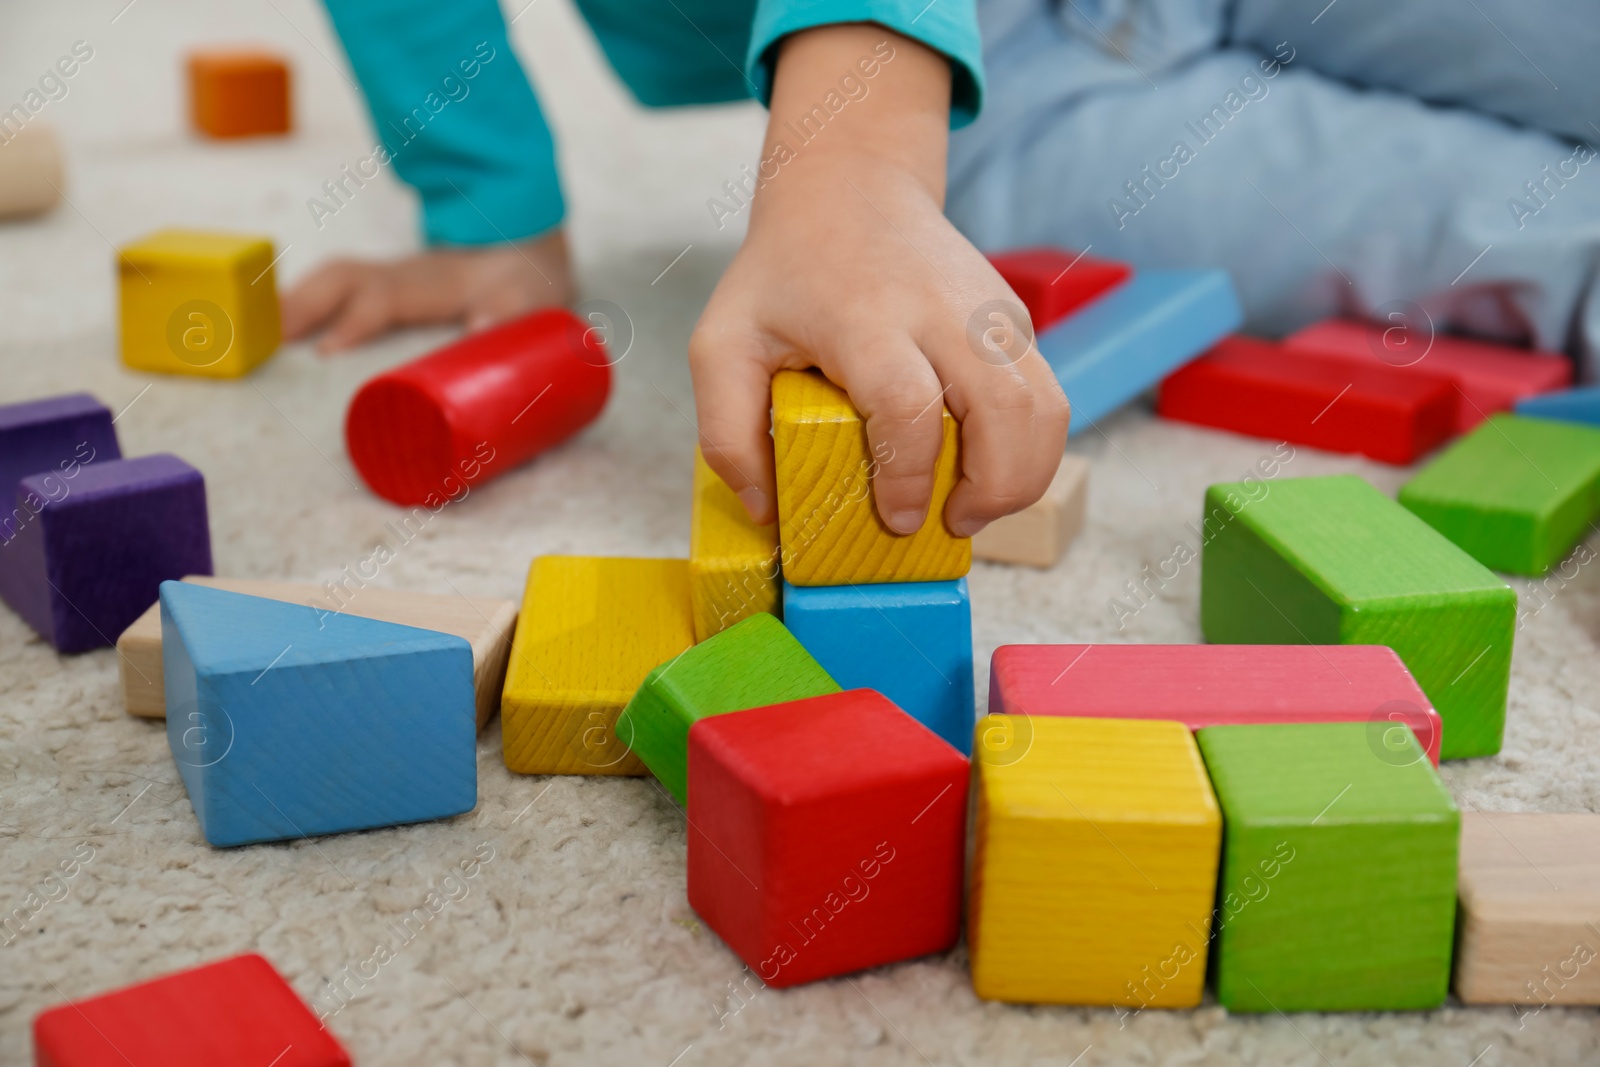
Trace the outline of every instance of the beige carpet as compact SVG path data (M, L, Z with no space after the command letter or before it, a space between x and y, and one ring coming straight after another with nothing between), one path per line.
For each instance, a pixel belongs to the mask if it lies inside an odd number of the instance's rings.
M1600 1023L1594 1010L1443 1009L1423 1014L1232 1018L1215 1006L1119 1021L1111 1011L1017 1008L975 1000L962 952L784 992L730 994L743 969L687 908L682 813L648 780L513 777L501 765L497 724L480 739L480 806L470 815L422 826L218 852L203 844L159 726L121 711L113 651L60 658L9 612L0 611L0 914L22 906L63 859L93 857L0 951L0 1064L28 1062L30 1020L42 1007L247 949L266 953L308 1001L339 1009L328 985L395 940L388 924L443 887L456 899L359 988L328 1023L363 1065L612 1064L633 1067L715 1064L1441 1064L1449 1067L1600 1063ZM372 186L318 232L303 203L341 165L365 154L371 141L320 10L300 0L229 5L110 1L8 9L0 35L0 104L8 104L78 39L96 55L39 117L56 123L70 147L69 205L40 222L0 228L0 402L87 388L115 410L126 454L173 450L205 471L219 573L326 580L370 553L394 511L358 487L338 432L347 397L371 373L435 345L444 335L410 335L331 362L291 346L244 383L219 384L127 374L115 360L112 245L169 222L263 230L288 249L279 271L290 278L336 250L402 250L414 240L408 196L393 184ZM754 153L762 117L752 106L648 117L623 99L564 0L537 0L515 23L519 46L535 68L563 143L585 294L626 308L638 332L607 415L577 441L447 509L378 579L394 588L518 597L529 559L547 551L675 556L686 552L693 409L682 352L693 321L738 237L713 228L703 202ZM1272 445L1168 425L1132 411L1074 446L1094 460L1090 524L1065 561L1047 576L979 564L971 576L980 694L990 651L1004 641L1197 641L1197 568L1187 566L1120 633L1107 602L1172 553L1209 482L1241 476ZM1460 803L1490 810L1600 811L1599 576L1589 567L1530 618L1518 638L1506 748L1499 758L1448 765L1443 772ZM290 142L221 148L194 144L181 132L177 58L191 42L265 40L296 56L303 131ZM1357 470L1392 491L1404 473L1301 449L1283 476ZM493 854L474 880L442 883L461 860Z

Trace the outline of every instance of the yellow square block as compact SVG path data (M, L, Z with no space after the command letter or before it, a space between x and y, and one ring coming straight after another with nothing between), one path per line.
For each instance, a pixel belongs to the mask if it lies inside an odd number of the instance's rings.
M760 526L752 522L737 496L705 461L702 451L696 446L689 558L695 639L700 642L758 611L780 615L780 574L777 525Z
M650 671L693 645L688 564L686 560L544 556L533 560L511 650L501 704L504 761L512 772L540 774L644 775L648 771L615 734L616 719Z
M968 938L974 989L982 998L1015 1002L1174 1008L1192 1007L1201 1002L1222 830L1221 814L1197 747L1188 728L1177 722L989 715L979 723L975 747L976 839L969 903Z
M872 501L871 482L881 465L894 462L893 456L871 456L864 421L844 392L816 371L781 371L773 378L772 393L780 536L784 578L795 585L810 586L947 580L961 577L971 569L971 539L951 536L942 519L945 503L959 478L958 426L948 410L943 410L943 444L936 466L932 500L924 526L913 535L896 535L882 522Z
M241 377L272 355L281 341L279 308L272 265L274 253L271 242L265 238L169 228L122 248L119 257L122 359L127 366L142 370L224 378Z

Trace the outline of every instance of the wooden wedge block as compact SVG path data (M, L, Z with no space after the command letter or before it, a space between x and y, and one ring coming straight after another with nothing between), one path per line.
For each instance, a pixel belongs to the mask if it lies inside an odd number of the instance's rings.
M544 556L533 560L509 661L501 706L504 761L511 771L529 774L643 775L646 767L629 750L629 734L617 735L618 717L654 667L687 651L694 642L688 564L685 560Z
M1422 521L1356 475L1212 485L1206 493L1201 578L1201 626L1207 641L1220 644L1383 644L1395 649L1442 719L1441 759L1494 754L1501 747L1518 597L1508 585Z
M0 126L0 219L29 217L46 213L54 208L61 198L61 191L65 184L62 153L57 136L49 126L34 122L7 136L7 127Z
M1523 1005L1522 1016L1548 1005L1600 1005L1600 884L1600 813L1559 814L1465 812L1462 817L1459 883L1460 918L1453 989L1464 1003Z
M817 372L784 370L772 379L775 456L783 575L790 584L801 586L949 580L964 576L971 567L971 539L952 536L943 523L944 506L960 475L958 429L952 414L942 408L944 443L935 467L932 500L923 526L914 535L896 535L879 517L871 492L871 481L882 467L895 462L893 454L871 455L864 421L843 391Z
M192 123L198 134L220 139L289 133L292 127L292 115L289 64L282 57L260 50L215 50L193 54L187 59Z
M346 614L450 634L468 640L473 652L477 724L480 731L500 705L501 692L517 613L515 603L498 598L422 593L363 586L355 590L330 582L323 585L288 581L186 576L183 581L247 595L309 606L323 617ZM162 635L159 603L154 603L117 640L125 705L131 715L164 719L166 706L162 669Z
M781 615L781 572L777 525L759 526L752 521L734 491L708 466L698 446L695 451L689 561L696 641L702 641L758 611Z
M1541 576L1586 537L1600 512L1600 428L1498 413L1456 442L1399 490L1399 502L1488 568L1533 577Z
M991 662L988 711L992 714L1174 720L1194 730L1216 725L1349 721L1367 723L1369 743L1378 758L1406 760L1415 749L1403 736L1409 730L1428 759L1437 765L1441 734L1440 717L1393 649L1376 645L1061 645L1004 645L995 650Z
M1600 425L1600 386L1589 386L1532 395L1524 397L1517 402L1514 409L1517 415L1595 425Z
M1363 723L1209 726L1196 734L1225 822L1215 953L1216 999L1231 1012L1374 1011L1430 1009L1443 1003L1448 989L1455 910L1459 815L1442 781L1413 744L1414 759L1404 763L1380 758L1371 750Z
M837 684L773 615L760 612L656 666L637 688L617 724L617 734L680 804L686 803L688 735L693 724L706 717L839 692Z
M0 528L0 536L9 539L52 498L70 495L72 482L83 465L97 460L122 458L109 409L88 393L77 393L0 406L0 500L11 506L19 480L31 474L51 474L55 479L44 488L54 491L52 496L31 501L26 511L0 517L0 523L9 518L12 525L9 533Z
M1043 569L1053 567L1083 527L1087 511L1089 460L1070 454L1064 456L1056 474L1043 497L1023 510L994 521L972 538L973 558L994 562L1022 564Z
M1015 1002L1170 1008L1196 1007L1202 996L1222 823L1194 738L1181 723L990 715L978 724L974 758L976 810L967 938L974 991L983 999Z
M1036 332L1047 329L1085 304L1126 281L1133 271L1129 265L1051 248L1031 248L992 254L987 258L1024 304Z

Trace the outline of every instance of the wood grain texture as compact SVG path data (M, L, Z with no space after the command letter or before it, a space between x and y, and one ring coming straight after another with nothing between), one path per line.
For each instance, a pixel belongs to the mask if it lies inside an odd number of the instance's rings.
M307 582L187 576L182 581L278 601L303 604L328 615L346 614L455 635L468 641L473 652L477 726L481 730L498 708L517 614L516 604L499 598L422 593L367 586L355 589L330 583L322 586ZM162 668L162 637L159 603L154 603L116 640L125 705L129 715L162 719L166 713Z
M1587 386L1579 388L1549 392L1524 397L1517 402L1514 410L1519 415L1594 425L1600 425L1600 386Z
M963 577L971 567L971 539L951 536L942 519L946 500L960 477L958 427L948 409L942 409L944 439L935 469L932 499L925 523L914 535L895 535L879 518L871 492L871 481L881 467L896 462L891 451L877 457L870 454L864 421L844 392L816 371L784 371L775 375L772 385L774 435L783 576L792 584L802 586L945 580Z
M1206 494L1201 582L1201 625L1208 642L1235 644L1381 644L1395 649L1442 719L1441 759L1494 754L1501 746L1516 618L1517 596L1505 583L1425 523L1355 475L1211 485Z
M1048 489L1038 501L1021 511L994 521L972 538L973 558L994 562L1022 564L1043 569L1053 567L1083 527L1086 515L1088 498L1089 461L1082 456L1065 455Z
M191 123L196 131L208 137L223 139L289 133L292 127L290 72L287 61L280 56L257 50L210 50L190 55L188 61Z
M1053 248L1030 248L989 255L989 261L1024 304L1035 332L1047 329L1085 304L1126 281L1133 269L1126 264Z
M281 335L272 243L268 238L168 228L120 248L118 259L121 353L124 364L138 370L222 378L243 377L277 350Z
M501 707L504 760L509 770L532 774L643 775L646 767L628 749L628 737L617 733L618 717L652 669L689 649L694 642L687 560L545 556L533 560L508 666Z
M1398 501L1480 562L1493 569L1533 577L1542 575L1585 537L1600 512L1600 429L1558 421L1497 414L1447 449L1400 489Z
M1504 1003L1537 1008L1547 1004L1600 1005L1600 814L1485 813L1468 811L1462 817L1459 882L1460 917L1454 976L1455 993L1465 1003Z
M1395 1010L1429 1009L1443 1003L1448 987L1455 906L1459 815L1447 790L1414 743L1409 760L1375 752L1363 723L1214 726L1196 734L1225 820L1215 965L1217 1001L1233 1012Z
M979 722L974 757L976 801L975 845L969 901L968 938L974 989L981 998L1016 1002L1180 1008L1200 1004L1223 823L1193 736L1181 723L991 715Z
M689 561L696 641L702 641L757 611L781 615L781 583L777 525L759 526L752 521L735 493L706 463L699 446L695 449Z
M61 198L60 190L66 185L60 143L51 126L35 121L28 123L15 133L10 133L0 154L0 218L20 218L43 214L54 208Z

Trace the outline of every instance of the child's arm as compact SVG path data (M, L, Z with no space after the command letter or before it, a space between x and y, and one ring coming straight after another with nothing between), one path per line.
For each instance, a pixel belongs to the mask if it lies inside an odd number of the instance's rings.
M701 318L690 345L701 440L708 463L736 490L757 522L776 519L769 413L769 380L778 368L816 366L847 392L864 416L875 455L884 443L893 450L872 488L883 521L901 533L921 527L931 495L933 469L941 444L941 400L962 424L962 475L943 516L951 533L964 536L1042 496L1059 464L1068 425L1068 402L1024 326L1006 338L1007 312L994 317L982 306L998 300L1026 319L1006 283L942 215L952 84L951 62L940 53L874 23L849 23L804 30L783 39L775 72L760 191L753 198L748 236ZM869 85L869 92L830 115L820 132L802 144L801 118L839 95L842 75ZM857 63L877 55L878 72L865 82Z

